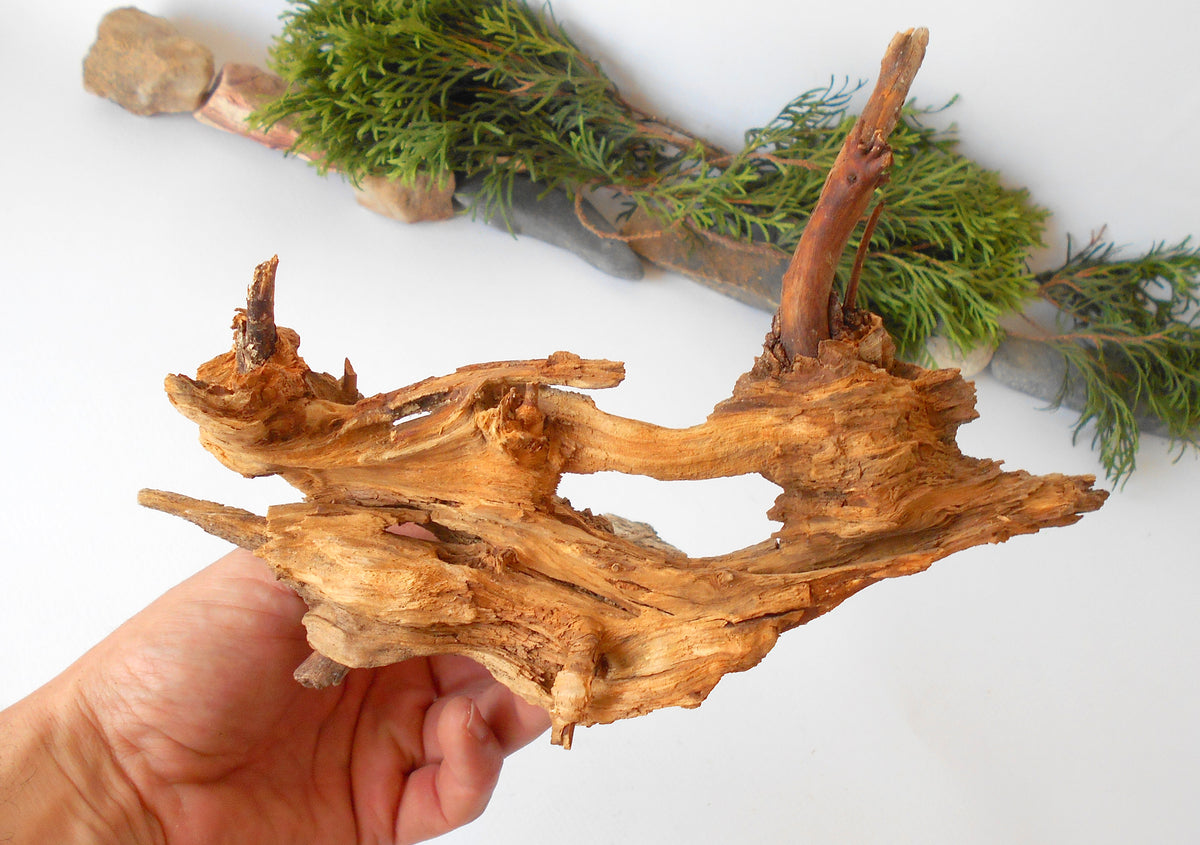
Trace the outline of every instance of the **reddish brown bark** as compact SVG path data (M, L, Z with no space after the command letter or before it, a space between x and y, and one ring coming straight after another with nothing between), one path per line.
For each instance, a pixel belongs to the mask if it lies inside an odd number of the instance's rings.
M886 141L898 120L912 82L924 56L929 32L918 28L897 35L890 44L873 94L850 132L828 176L813 213L803 233L784 277L779 310L781 343L789 356L816 357L820 342L831 338L830 303L837 268L851 235L868 208L877 188L886 182L893 155Z

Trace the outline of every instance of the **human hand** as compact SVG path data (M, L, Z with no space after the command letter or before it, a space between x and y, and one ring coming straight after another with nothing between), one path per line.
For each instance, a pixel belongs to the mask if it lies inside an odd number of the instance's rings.
M316 691L298 686L291 674L310 652L300 620L305 605L290 589L276 581L264 563L238 550L172 590L121 627L54 682L31 697L62 722L81 717L87 729L90 763L109 774L109 793L135 798L138 805L124 813L146 812L153 839L173 843L407 843L433 837L471 821L482 812L495 785L504 756L534 738L549 725L545 712L518 699L474 662L450 655L415 660L377 669L352 671L342 686ZM56 766L63 771L78 771L76 762Z

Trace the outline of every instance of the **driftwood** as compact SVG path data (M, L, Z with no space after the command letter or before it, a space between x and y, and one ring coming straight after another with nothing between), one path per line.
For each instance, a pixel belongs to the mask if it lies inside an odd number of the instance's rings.
M177 514L263 557L309 604L304 621L315 653L296 674L309 686L336 683L348 668L384 665L415 656L451 653L471 656L522 697L550 710L554 742L570 747L574 726L606 723L668 706L697 706L724 674L753 667L784 632L821 615L872 582L915 572L960 549L1075 521L1104 502L1091 478L1004 472L996 462L963 456L953 442L957 427L975 417L973 387L954 370L929 371L894 359L892 342L876 317L839 304L829 291L826 259L840 251L886 167L889 108L876 109L842 152L813 219L832 221L799 247L789 277L794 301L824 305L777 321L758 360L701 425L675 430L607 414L575 390L613 387L623 379L623 365L558 352L543 360L482 364L375 397L361 397L348 361L341 377L311 372L297 353L299 337L275 323L263 303L274 286L275 260L259 267L247 311L238 313L233 350L201 366L196 377L170 376L165 387L174 406L200 426L202 443L229 468L248 476L278 474L305 494L305 502L270 507L266 517L169 493L142 491L143 504ZM562 474L615 471L673 481L758 473L783 488L769 515L783 526L762 544L699 560L570 504L556 494ZM912 68L888 77L871 101L902 104L926 35L920 30L896 37L885 62Z

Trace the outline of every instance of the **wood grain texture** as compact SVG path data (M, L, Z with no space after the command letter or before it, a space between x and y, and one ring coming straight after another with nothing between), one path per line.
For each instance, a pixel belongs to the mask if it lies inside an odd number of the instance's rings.
M349 667L379 666L419 655L451 653L471 656L522 697L552 712L555 742L569 746L574 725L610 722L668 706L697 706L724 674L755 666L784 631L809 621L877 580L914 573L959 549L1072 522L1104 501L1089 477L1033 476L961 454L953 442L957 427L974 417L974 389L953 370L929 371L893 360L889 338L876 319L821 345L818 356L782 364L774 331L757 362L702 424L682 430L609 415L573 388L609 388L622 380L622 365L559 353L542 360L482 364L364 399L348 378L311 372L298 355L296 333L280 327L273 356L254 371L240 373L232 351L202 365L197 377L170 376L165 387L174 406L200 426L202 444L228 467L246 476L279 474L305 494L303 502L272 507L264 517L168 494L143 493L144 503L182 516L257 553L306 600L309 643L328 660ZM726 555L699 559L615 532L607 518L574 509L556 493L562 474L616 471L672 481L758 473L784 488L769 515L783 526L767 541ZM399 536L390 529L409 522L425 527L434 539Z

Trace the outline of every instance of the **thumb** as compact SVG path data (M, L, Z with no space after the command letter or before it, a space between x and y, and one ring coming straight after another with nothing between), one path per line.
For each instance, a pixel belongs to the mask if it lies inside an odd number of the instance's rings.
M485 809L497 782L504 757L502 749L491 727L471 697L461 696L447 701L437 714L435 729L442 757L413 772L409 777L400 803L396 824L397 842L414 842L440 835L475 820Z

